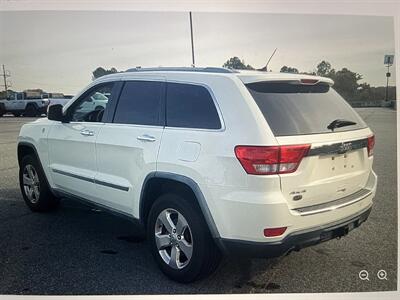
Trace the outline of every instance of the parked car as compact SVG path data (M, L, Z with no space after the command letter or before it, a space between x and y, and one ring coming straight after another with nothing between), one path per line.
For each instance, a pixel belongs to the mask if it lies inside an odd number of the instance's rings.
M109 95L100 93L101 92L96 92L88 98L88 100L81 104L80 108L79 109L79 113L83 116L91 112L96 111L103 111L108 103L108 99Z
M15 116L18 117L22 115L30 117L40 116L46 112L48 104L48 100L40 98L42 97L38 96L37 92L32 91L30 92L25 92L15 93L6 100L0 100L0 117L7 113L11 113Z
M152 68L131 70L98 78L63 107L56 105L49 106L48 117L23 125L18 140L18 153L20 186L25 203L34 211L48 211L58 206L60 196L86 201L101 208L129 217L146 231L150 249L160 269L172 279L181 282L190 282L206 276L215 270L222 255L243 255L249 257L273 257L346 235L369 217L378 179L372 169L374 142L374 135L361 118L333 88L331 79L306 75L249 71L238 71L219 68ZM99 98L105 106L92 105Z
M70 101L70 99L62 98L50 98L48 99L49 105L59 104L63 106Z

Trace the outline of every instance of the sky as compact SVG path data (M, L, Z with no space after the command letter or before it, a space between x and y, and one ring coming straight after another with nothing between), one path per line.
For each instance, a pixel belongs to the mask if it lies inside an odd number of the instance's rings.
M74 95L92 81L92 71L99 66L107 68L115 67L120 71L137 66L147 67L162 66L191 66L190 30L188 13L181 12L63 11L38 11L22 12L2 11L0 15L0 61L10 72L11 89L19 91L32 88L40 88L49 92L61 92ZM393 17L270 14L225 13L193 12L195 54L196 66L220 66L232 56L237 56L256 68L262 68L276 47L277 51L268 67L277 73L283 65L294 67L301 71L313 71L321 60L326 60L337 70L345 67L364 76L362 82L366 82L374 86L386 85L386 69L383 63L384 54L394 54L394 31ZM395 79L394 68L391 68L392 76L389 82L394 86Z

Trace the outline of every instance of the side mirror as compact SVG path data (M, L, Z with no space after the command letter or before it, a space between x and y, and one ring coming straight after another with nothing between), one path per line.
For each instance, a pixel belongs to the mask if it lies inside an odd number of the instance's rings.
M62 111L63 106L60 104L52 104L54 105L49 105L47 111L47 117L49 120L60 121L64 121L64 117Z

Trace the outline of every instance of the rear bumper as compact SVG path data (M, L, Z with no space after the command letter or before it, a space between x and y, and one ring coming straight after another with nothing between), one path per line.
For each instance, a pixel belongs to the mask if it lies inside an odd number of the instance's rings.
M242 255L248 257L275 257L284 255L294 250L297 251L303 248L324 242L329 240L347 235L352 230L358 227L367 220L372 208L371 204L367 209L357 214L341 220L337 222L318 227L292 233L286 236L283 240L275 242L255 242L227 239L219 239L217 242L225 254L230 255Z
M208 203L219 234L214 236L216 238L241 241L252 243L278 243L295 234L315 228L325 228L327 224L336 224L341 221L360 214L370 208L376 193L377 177L372 170L368 179L360 194L358 192L346 197L338 199L334 201L326 202L317 206L298 208L290 208L279 187L272 187L268 186L269 190L265 192L264 187L258 191L255 186L252 190L236 189L231 187L224 189L217 187L212 191L214 195L205 199L212 199ZM270 237L266 238L263 233L265 228L279 228L282 227L288 227L283 235L278 237ZM259 186L265 182L260 179Z

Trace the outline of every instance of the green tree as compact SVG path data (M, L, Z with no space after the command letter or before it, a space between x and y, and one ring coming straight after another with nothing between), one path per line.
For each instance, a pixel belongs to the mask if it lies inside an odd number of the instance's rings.
M328 61L322 60L317 66L315 70L310 72L301 72L296 68L287 66L283 66L280 70L281 72L312 75L316 75L331 78L334 82L334 89L345 99L349 102L356 101L377 101L385 99L385 87L372 87L367 83L359 83L359 81L363 79L362 75L352 71L345 67L340 70L336 71ZM246 65L244 61L235 56L226 61L223 66L224 67L235 69L246 69L255 70L251 65ZM389 88L389 99L396 99L396 90L393 86ZM257 69L265 71L265 67L262 69Z
M331 72L335 70L331 68L331 64L330 63L326 61L321 61L317 66L317 70L316 74L319 76L328 77L328 75L332 75L332 73Z
M362 79L361 75L355 72L353 72L346 68L342 68L342 70L335 72L333 78L330 76L334 81L334 87L337 92L348 101L352 101L357 99L357 95L359 91L360 84L357 82Z
M363 83L358 85L356 94L353 100L356 101L371 101L375 100L374 93L368 83Z
M112 68L108 70L103 68L104 67L97 67L92 73L92 79L94 80L105 75L116 73L118 72L116 68L112 67Z
M293 67L283 66L280 70L280 72L287 73L293 73L297 74L299 73L298 69Z
M254 70L254 69L251 65L245 64L244 60L242 60L235 56L236 57L232 57L226 61L223 65L224 68L234 69L243 70Z

